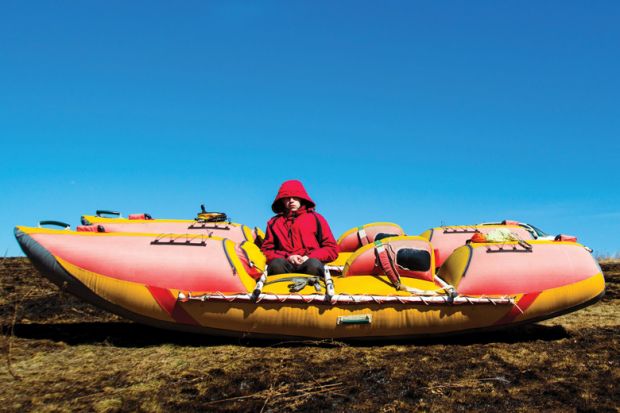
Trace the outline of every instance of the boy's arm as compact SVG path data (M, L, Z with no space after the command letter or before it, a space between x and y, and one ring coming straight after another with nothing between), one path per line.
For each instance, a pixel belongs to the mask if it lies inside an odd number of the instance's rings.
M287 258L287 254L285 251L277 250L275 248L275 236L271 227L272 219L267 224L266 232L264 241L260 248L263 253L266 257L268 262L269 262L277 258Z
M311 251L307 256L310 258L315 258L325 263L335 260L338 256L338 248L337 243L326 220L319 214L315 213L321 226L322 237L319 241L320 247Z

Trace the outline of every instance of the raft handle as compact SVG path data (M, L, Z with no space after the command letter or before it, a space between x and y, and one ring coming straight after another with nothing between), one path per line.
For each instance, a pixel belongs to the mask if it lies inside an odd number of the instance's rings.
M350 325L371 324L372 322L372 315L368 314L362 315L340 316L337 319L337 325Z
M121 217L121 213L116 211L104 210L96 210L96 216L101 217L103 216L101 215L113 215L119 217Z
M189 236L189 234L186 236L182 235L168 234L160 234L157 238L150 242L151 245L178 246L193 246L204 247L207 245L206 240L204 236L196 237Z
M448 234L458 234L471 233L475 233L479 231L475 228L470 227L460 228L455 228L445 227L447 228L443 228L443 233Z
M71 229L70 228L70 224L65 223L61 221L51 220L42 220L44 221L39 221L39 225L38 223L39 228L40 228L45 225L49 225L62 227L67 230Z
M488 253L528 253L533 252L533 246L527 242L523 240L519 240L516 244L502 244L497 247L497 249L493 249L493 247L489 245L486 251ZM519 246L524 249L518 249L518 245Z
M226 230L230 230L230 227L226 224L225 226L221 226L216 223L210 225L206 223L211 221L203 221L197 218L196 222L193 223L187 227L188 230L192 230L213 229ZM197 224L201 224L202 225L197 225Z
M149 244L153 245L157 245L180 246L194 246L205 247L207 243L203 240L199 242L193 242L188 240L184 241L177 241L172 239L165 241L167 240L156 239Z

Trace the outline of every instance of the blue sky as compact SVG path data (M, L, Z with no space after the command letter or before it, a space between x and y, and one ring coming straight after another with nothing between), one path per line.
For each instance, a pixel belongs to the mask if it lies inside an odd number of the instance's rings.
M620 130L620 3L615 1L584 2L406 1L372 2L272 1L104 2L4 1L0 6L0 196L0 254L22 255L11 231L15 225L35 225L40 219L57 219L77 225L80 215L104 208L130 212L148 212L159 218L192 218L204 202L209 209L226 211L235 221L262 226L271 215L269 207L281 181L300 178L337 235L351 227L374 221L394 221L412 235L442 224L465 224L509 218L532 223L551 233L575 234L600 255L620 252L619 142Z

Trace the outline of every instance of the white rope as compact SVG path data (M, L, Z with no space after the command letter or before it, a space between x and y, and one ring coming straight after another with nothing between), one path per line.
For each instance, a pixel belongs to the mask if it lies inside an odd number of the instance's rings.
M238 302L277 302L282 303L286 302L299 303L364 304L371 303L384 304L388 303L436 305L452 304L456 305L467 304L473 305L488 304L496 305L515 304L514 297L503 296L494 298L486 297L476 297L460 296L456 297L451 301L449 295L437 296L391 296L369 295L359 295L337 294L330 297L326 301L326 295L316 294L311 294L307 295L297 294L282 295L276 294L260 294L256 297L252 294L233 294L227 295L220 293L215 293L198 296L193 296L190 294L179 296L179 301L206 301L215 302L219 301Z

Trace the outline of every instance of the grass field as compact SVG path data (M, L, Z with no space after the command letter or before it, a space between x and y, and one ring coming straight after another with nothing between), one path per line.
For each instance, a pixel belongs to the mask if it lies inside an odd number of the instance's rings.
M580 311L541 323L503 331L435 340L394 343L354 344L330 341L288 342L232 340L163 331L132 323L97 309L63 293L39 275L25 258L6 258L0 262L0 316L3 334L2 367L0 371L0 411L87 411L106 412L129 411L161 412L204 411L256 412L305 411L361 411L368 412L506 410L515 411L620 411L620 261L606 261L601 264L607 280L607 293L601 302Z

